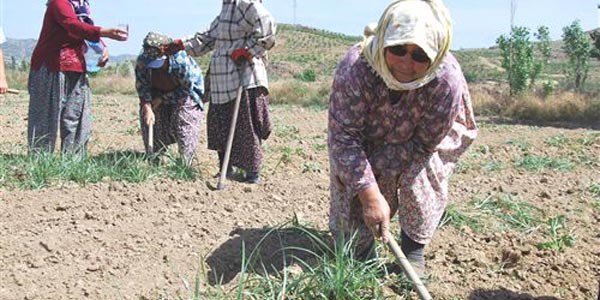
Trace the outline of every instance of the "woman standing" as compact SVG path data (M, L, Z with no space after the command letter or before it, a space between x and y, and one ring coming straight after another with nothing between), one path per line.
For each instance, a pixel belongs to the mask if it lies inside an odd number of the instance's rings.
M330 227L336 237L349 238L354 232L358 232L357 257L365 258L370 256L375 238L389 239L389 219L398 211L401 230L401 248L419 271L424 271L423 247L430 242L448 201L448 179L458 158L473 141L477 133L468 87L458 62L448 50L451 38L452 25L448 10L440 0L396 0L388 6L374 30L364 30L369 34L362 43L351 48L339 64L334 78L329 108L328 140L331 169L331 188Z
M267 51L273 47L275 42L275 22L260 0L223 0L221 12L211 24L207 31L197 33L188 40L177 40L165 46L172 52L186 49L189 55L198 56L213 50L207 80L209 87L206 92L210 100L207 121L208 149L217 151L222 166L237 89L242 84L244 88L242 95L231 153L229 171L232 165L245 170L245 181L249 183L258 183L260 179L259 173L263 157L261 143L269 137L272 128L268 108L269 99L268 80L265 66Z
M90 9L88 0L48 0L47 6L39 39L32 55L28 86L30 97L28 119L28 144L30 152L43 151L53 153L56 139L60 129L61 151L66 154L84 155L87 142L90 138L91 126L91 95L87 77L84 54L88 47L85 40L90 41L90 45L98 45L101 36L124 42L127 38L127 32L120 29L94 26L89 15ZM101 67L107 63L109 57L107 49L104 45L102 55L97 65Z

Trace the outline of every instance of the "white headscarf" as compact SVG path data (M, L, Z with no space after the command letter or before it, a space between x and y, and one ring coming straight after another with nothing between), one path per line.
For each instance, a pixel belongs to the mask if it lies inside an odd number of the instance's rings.
M365 29L365 39L362 44L362 52L368 62L383 79L388 87L393 90L409 90L418 88L428 83L435 78L438 68L449 50L452 32L452 23L449 11L441 0L395 0L387 7L375 29L369 24ZM404 44L414 44L422 48L432 63L423 77L408 83L401 83L394 78L386 64L384 48Z

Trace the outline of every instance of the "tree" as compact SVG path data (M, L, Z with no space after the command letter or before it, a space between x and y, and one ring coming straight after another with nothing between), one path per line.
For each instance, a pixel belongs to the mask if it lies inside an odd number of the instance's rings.
M17 64L15 56L11 56L11 60L10 69L13 70L17 70Z
M29 70L29 64L24 58L22 61L21 59L20 67L20 71L24 72L28 72Z
M600 59L600 29L596 29L590 32L590 37L592 41L592 43L595 48L593 49L592 50L591 56L595 58Z
M562 48L569 58L569 63L567 66L567 72L568 78L573 81L575 91L582 91L589 71L589 62L593 47L590 38L584 32L581 27L579 20L575 20L572 24L563 28L563 44Z
M538 41L536 45L536 48L541 58L536 60L534 70L535 76L531 78L531 85L533 86L535 82L539 75L543 73L545 68L550 61L551 55L551 45L550 34L549 30L547 26L540 26L537 31L534 35Z
M518 94L527 90L530 85L530 81L533 76L534 80L537 75L535 69L534 50L533 45L530 40L530 34L528 28L516 26L512 28L509 38L502 34L496 41L502 53L502 67L506 69L507 73L507 77L510 89L510 95Z

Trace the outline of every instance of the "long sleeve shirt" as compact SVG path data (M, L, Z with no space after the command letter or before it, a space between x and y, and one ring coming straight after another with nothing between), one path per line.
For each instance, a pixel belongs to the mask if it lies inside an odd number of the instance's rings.
M261 86L268 88L268 81L265 64L267 51L274 46L276 27L273 18L263 5L257 0L224 0L221 12L211 24L207 31L197 33L192 37L184 39L184 45L187 52L195 57L214 50L209 68L210 95L211 103L221 104L226 103L235 99L237 90L240 85L240 78L237 67L230 57L231 53L238 48L247 48L253 57L251 63L242 69L241 83L244 87L249 88Z
M353 195L375 183L379 176L389 179L407 172L413 164L424 164L434 153L438 153L442 163L453 162L464 152L478 134L467 85L459 65L452 54L448 54L437 73L436 78L423 87L413 90L398 92L389 90L383 81L360 55L360 47L356 46L351 49L338 66L334 79L329 108L328 139L332 178Z
M54 72L62 71L85 72L86 70L84 54L85 47L85 40L98 42L100 38L100 27L88 24L79 20L72 6L68 0L52 0L48 2L39 39L32 55L31 64L31 70L39 70L44 64L49 71Z
M173 104L181 100L190 97L202 110L203 106L202 99L204 96L204 83L201 69L193 59L187 55L185 51L180 51L175 54L168 57L169 63L167 70L147 68L139 58L135 69L136 81L136 88L141 103L150 102L155 99L159 99L165 103ZM158 85L165 86L173 86L165 90L157 87ZM163 82L154 82L156 80Z

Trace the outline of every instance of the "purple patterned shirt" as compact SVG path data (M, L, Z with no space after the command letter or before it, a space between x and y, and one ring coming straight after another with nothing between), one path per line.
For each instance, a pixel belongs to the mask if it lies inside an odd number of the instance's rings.
M354 195L376 182L375 177L391 178L407 171L412 164L421 163L430 159L436 151L444 162L455 162L459 155L463 153L477 135L477 131L471 105L467 84L460 67L453 55L449 53L444 60L435 79L419 89L404 91L390 91L383 81L363 58L358 45L351 48L339 64L334 78L329 108L328 140L332 180Z

